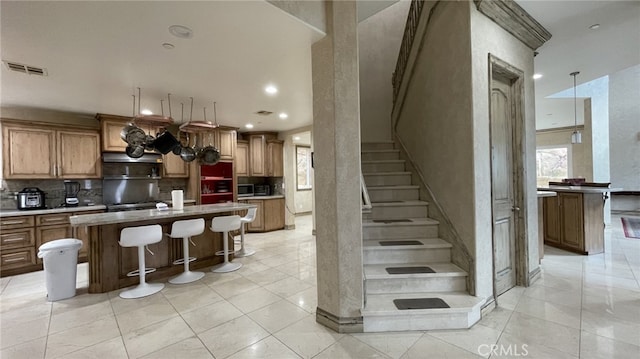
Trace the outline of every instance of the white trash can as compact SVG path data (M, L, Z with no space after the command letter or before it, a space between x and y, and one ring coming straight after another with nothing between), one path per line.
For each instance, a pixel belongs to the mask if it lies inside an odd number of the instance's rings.
M45 243L39 247L38 257L43 259L48 301L55 301L73 297L76 293L76 285L77 265L78 251L83 246L80 240L72 238L67 238L56 240Z

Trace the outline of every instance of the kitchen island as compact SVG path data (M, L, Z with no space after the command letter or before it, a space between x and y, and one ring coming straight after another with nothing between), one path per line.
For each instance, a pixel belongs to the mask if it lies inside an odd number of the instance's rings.
M169 233L173 222L187 219L204 218L206 222L204 234L190 238L196 244L190 248L190 256L198 258L190 264L191 270L211 266L223 262L222 256L215 256L216 251L223 250L222 235L209 230L211 218L222 215L244 215L247 210L256 205L236 203L187 206L179 210L171 208L164 210L159 209L101 213L70 216L69 221L73 227L86 227L91 232L88 257L89 267L89 293L102 293L137 284L139 277L127 277L126 273L138 268L137 249L134 247L121 247L118 242L121 230L126 227L160 224L164 233ZM147 275L147 281L160 280L183 272L183 265L173 265L174 261L182 258L182 240L164 237L162 241L148 246L154 255L146 254L146 266L156 268L156 271ZM233 239L230 238L229 248L233 248Z
M544 244L585 255L602 253L604 249L604 205L609 192L621 191L621 188L608 188L608 183L607 186L588 185L576 186L563 186L553 185L546 188L538 188L538 191L549 191L556 192L557 196L543 198L544 228Z

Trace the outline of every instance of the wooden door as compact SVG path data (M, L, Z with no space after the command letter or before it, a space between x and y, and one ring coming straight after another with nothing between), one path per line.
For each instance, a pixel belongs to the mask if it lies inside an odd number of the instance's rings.
M56 178L56 157L55 134L54 130L27 127L8 125L3 125L3 163L4 178L9 179L37 179Z
M559 193L560 207L561 229L561 237L562 245L582 251L583 249L584 238L583 205L583 195L579 193Z
M189 178L189 163L182 160L180 156L175 155L171 152L163 156L163 178Z
M235 155L234 151L236 142L236 130L217 129L216 142L217 147L220 151L221 159L233 160Z
M248 177L249 175L248 162L249 164L249 147L247 141L238 141L237 144L235 157L234 162L236 170L237 177Z
M264 231L264 219L265 215L264 210L265 209L263 200L247 200L248 204L256 205L257 207L256 216L254 221L247 224L247 231Z
M250 153L249 158L250 162L249 169L250 176L257 176L262 177L266 176L265 159L265 137L262 135L256 135L250 136L249 143Z
M560 225L559 196L554 196L552 197L545 197L543 201L544 230L544 241L551 244L560 244L561 240Z
M516 285L515 250L515 240L514 191L513 130L512 100L509 81L494 77L492 81L491 102L491 153L493 230L494 262L496 294L499 295Z
M94 178L101 178L102 174L101 154L100 145L100 136L98 132L88 131L57 131L58 178L73 178L77 179Z
M268 148L268 166L269 166L267 175L271 177L283 177L283 142L278 140L268 141L267 150Z
M102 151L119 152L124 152L127 146L127 144L120 136L122 129L126 126L127 122L120 120L101 120L102 146Z

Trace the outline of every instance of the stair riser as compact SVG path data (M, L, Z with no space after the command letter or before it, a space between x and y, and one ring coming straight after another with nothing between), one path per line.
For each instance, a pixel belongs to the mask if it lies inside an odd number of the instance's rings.
M390 172L401 172L405 170L404 163L402 162L398 162L396 163L363 163L361 167L362 167L362 172L365 173Z
M361 149L362 151L375 150L389 150L394 149L394 144L392 143L361 143Z
M370 332L404 331L423 330L458 329L468 329L480 319L480 309L476 311L457 313L444 313L422 314L417 314L409 316L404 315L400 316L396 315L384 316L363 316L363 332Z
M396 175L364 175L365 183L368 186L383 186L406 185L411 185L411 174L400 174Z
M366 265L381 264L414 263L423 263L427 262L432 263L447 263L451 261L450 248L424 249L406 249L384 250L370 250L365 248L363 262Z
M428 225L399 225L392 226L370 227L369 226L363 227L363 240L383 239L422 238L434 238L438 236L438 224Z
M366 161L387 160L395 160L399 159L399 152L362 152L361 155L361 161Z
M466 291L466 277L461 276L455 277L433 277L411 278L406 278L370 279L366 279L366 288L367 294L409 293L418 292L439 292L462 291Z
M368 191L371 202L375 203L376 202L394 201L401 200L419 200L419 189L391 189L375 190L369 189Z
M369 218L374 219L394 219L417 218L421 218L428 217L428 207L423 205L423 206L416 205L400 206L387 206L377 207L374 205L371 211Z

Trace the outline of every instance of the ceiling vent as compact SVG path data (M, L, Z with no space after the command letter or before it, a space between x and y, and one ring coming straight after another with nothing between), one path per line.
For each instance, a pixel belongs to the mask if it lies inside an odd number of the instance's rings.
M261 111L257 111L256 114L263 116L267 116L273 114L273 112L264 110L259 110Z
M47 76L47 71L46 69L14 62L3 60L8 69L14 71L23 73L31 75Z

